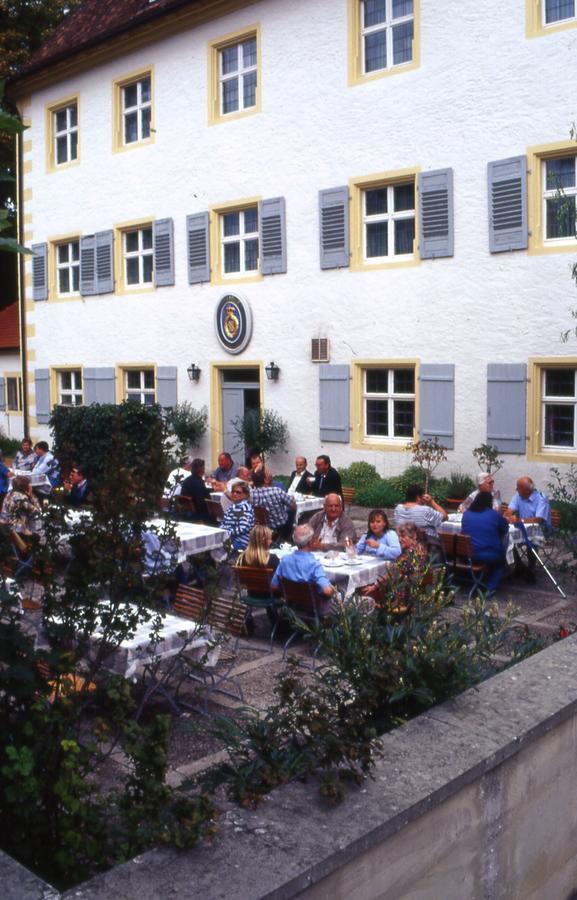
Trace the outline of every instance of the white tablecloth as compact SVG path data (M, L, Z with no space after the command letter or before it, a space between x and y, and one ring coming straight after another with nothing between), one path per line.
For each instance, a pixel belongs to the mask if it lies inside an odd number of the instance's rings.
M344 599L350 599L358 588L373 584L386 570L390 564L389 562L369 555L360 555L356 557L357 562L351 564L344 553L340 553L336 559L337 565L331 565L324 552L314 552L315 557L320 561L328 580L333 584L343 593ZM270 550L273 553L281 558L288 553L294 552L295 548Z
M525 538L521 530L514 524L510 522L506 548L506 557L508 565L513 565L514 561L514 557L513 553L515 545L519 545L525 543ZM460 533L462 525L462 514L456 513L449 515L449 518L440 526L439 531L445 533ZM524 523L528 538L537 545L543 541L544 537L541 529L538 523Z
M324 498L311 496L295 493L293 497L296 502L296 510L295 521L298 522L303 514L306 512L322 509L324 505ZM211 492L211 499L218 501L222 504L223 492Z
M51 488L51 484L49 478L45 473L35 474L27 470L23 470L13 469L14 477L19 476L23 476L29 479L30 483L33 487L47 486ZM12 476L9 480L9 487L12 488Z

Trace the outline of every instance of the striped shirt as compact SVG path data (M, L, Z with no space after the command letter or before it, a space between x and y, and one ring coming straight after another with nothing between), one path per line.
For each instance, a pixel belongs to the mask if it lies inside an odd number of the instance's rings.
M444 516L439 512L425 505L406 506L402 504L398 504L394 511L394 524L397 529L402 525L410 523L423 530L428 536L437 537L437 530L444 520Z
M234 549L239 550L245 550L248 544L250 533L255 524L255 516L251 503L246 499L232 505L225 513L223 518L221 527L228 532Z

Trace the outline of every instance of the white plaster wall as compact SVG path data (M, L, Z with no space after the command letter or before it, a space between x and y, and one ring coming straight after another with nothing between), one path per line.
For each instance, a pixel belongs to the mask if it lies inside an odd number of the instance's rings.
M577 356L576 344L561 345L558 334L567 326L575 289L570 277L571 254L532 257L523 252L490 255L488 249L486 162L524 153L529 146L566 138L576 113L571 86L577 73L577 29L529 40L525 39L525 0L463 4L457 0L421 0L421 68L354 87L347 86L347 13L345 0L268 0L37 92L31 108L32 172L25 184L33 188L33 241L65 233L91 233L134 218L171 216L175 226L176 285L133 297L109 295L71 302L36 304L32 316L37 336L31 340L38 368L76 362L91 366L140 361L179 366L179 399L209 404L209 363L229 359L216 340L212 317L223 287L187 284L184 217L219 202L252 195L287 197L288 273L253 284L232 283L251 303L254 321L253 339L243 355L247 360L275 361L282 369L279 383L266 386L264 402L287 418L291 431L291 461L295 450L312 457L321 450L318 435L318 370L310 361L310 338L322 334L331 338L331 363L348 363L355 358L420 358L422 362L455 363L455 449L445 469L475 470L471 449L486 439L486 363L524 362L532 355ZM317 193L356 176L414 166L425 170L453 166L455 186L455 256L409 268L357 273L319 268ZM262 42L262 113L211 127L207 126L207 41L260 21ZM111 80L153 62L155 75L156 142L151 146L112 154ZM81 164L60 173L44 174L44 105L76 91L80 92ZM400 470L409 462L403 453L357 451L342 443L323 446L338 465L364 458L388 475ZM506 492L522 469L530 471L541 485L546 483L548 467L513 456L500 477ZM193 360L204 370L199 385L189 384L185 368ZM280 458L276 467L287 472L290 461Z

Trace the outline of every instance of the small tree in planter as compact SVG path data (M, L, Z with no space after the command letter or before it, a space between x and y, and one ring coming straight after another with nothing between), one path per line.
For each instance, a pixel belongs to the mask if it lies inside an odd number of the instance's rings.
M268 456L280 450L286 451L286 447L289 437L288 424L273 410L265 410L251 410L242 417L237 418L232 424L238 439L237 447L245 447L257 450L261 453L264 459Z
M442 462L447 460L446 447L438 442L437 438L430 440L429 439L416 441L410 443L408 448L412 455L412 463L419 466L425 471L425 492L428 492L430 480L433 472Z
M207 430L208 414L207 408L203 407L199 410L195 409L189 402L185 401L169 409L166 416L166 425L170 436L177 439L179 456L185 455L190 449L198 447Z
M504 460L499 457L499 451L495 446L487 444L483 444L471 451L479 466L480 470L489 474L494 474L500 470L504 464Z

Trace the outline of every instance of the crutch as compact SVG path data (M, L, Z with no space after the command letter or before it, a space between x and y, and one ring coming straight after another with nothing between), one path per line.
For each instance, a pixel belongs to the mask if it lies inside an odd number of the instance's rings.
M533 544L530 540L523 522L519 521L514 524L518 527L524 538L524 542L527 547L528 551L532 553L563 598L566 600L567 596L545 564L537 552Z

